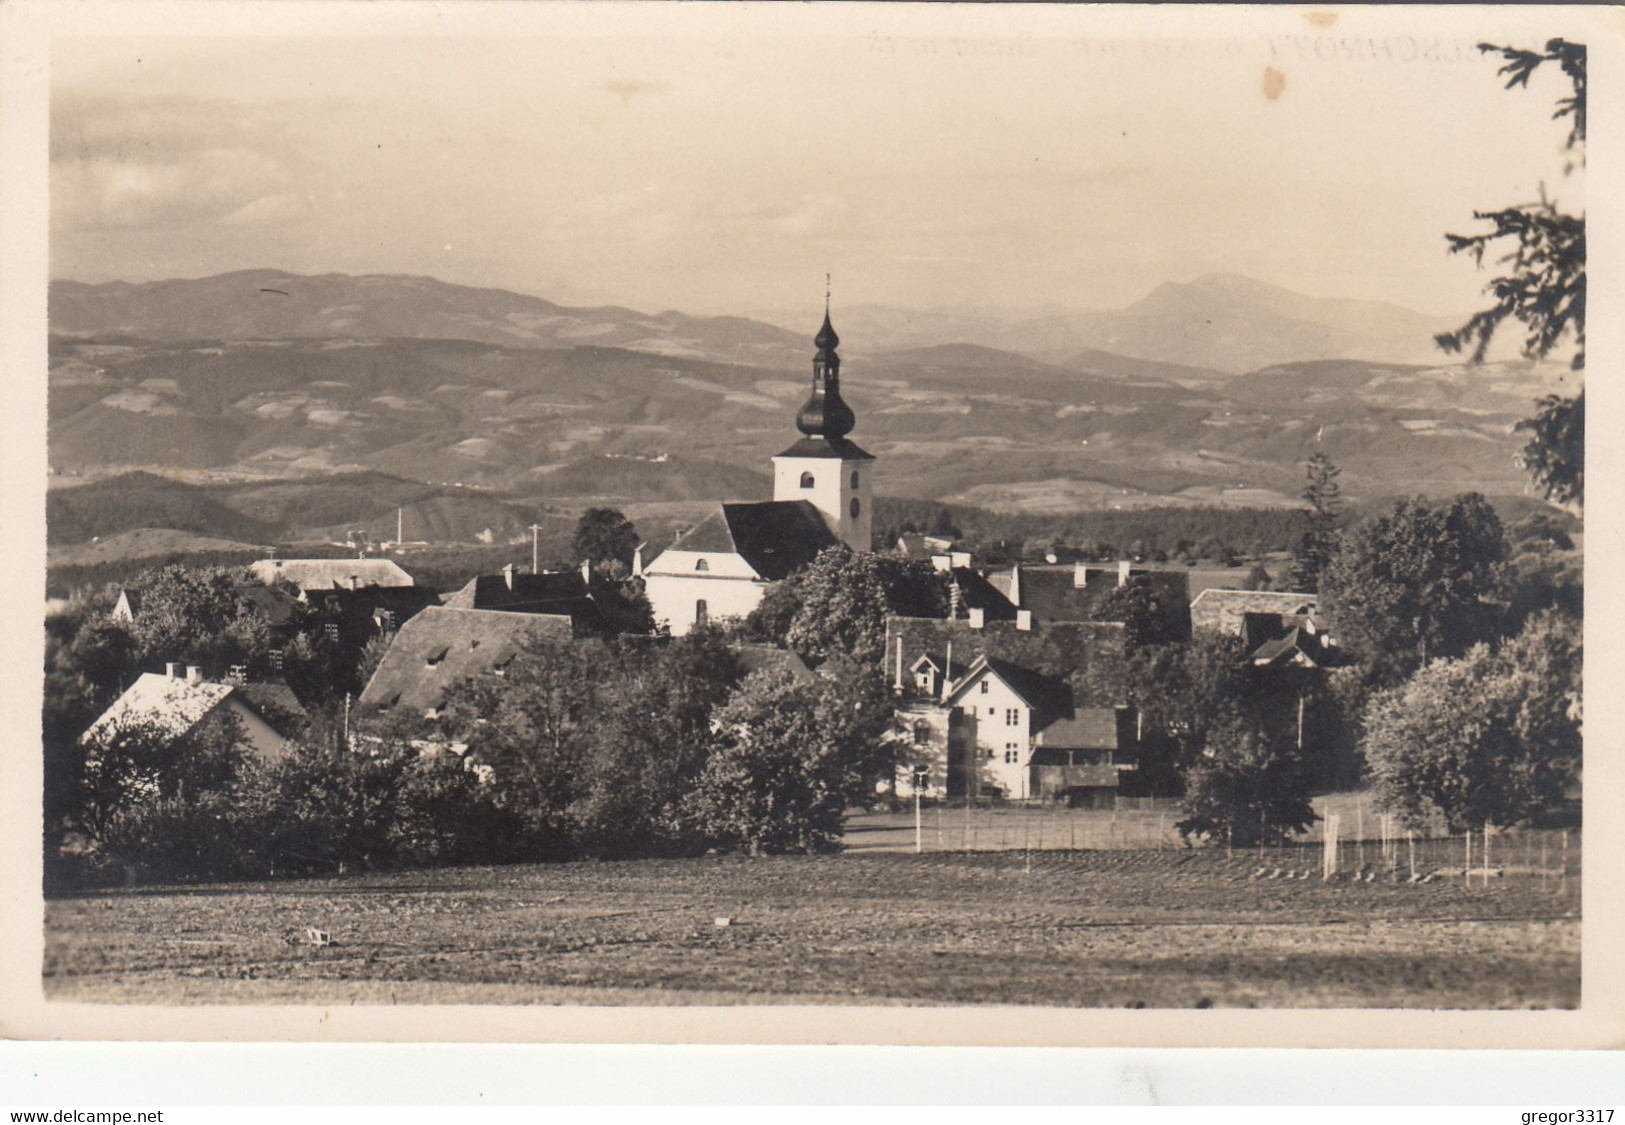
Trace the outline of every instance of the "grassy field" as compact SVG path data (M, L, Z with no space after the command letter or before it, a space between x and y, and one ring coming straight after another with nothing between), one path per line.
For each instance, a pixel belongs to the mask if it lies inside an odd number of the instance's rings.
M1318 861L1318 848L1285 849L1261 874L1255 855L1204 850L885 854L749 859L737 857L442 870L194 888L103 892L48 902L45 992L57 1000L147 1003L492 1003L719 1004L799 1003L1010 1004L1080 1007L1285 1007L1519 1008L1575 1006L1580 987L1579 849L1568 852L1569 870L1518 870L1467 881L1444 866L1425 884L1392 875L1328 882L1300 876ZM307 944L306 926L328 931L331 945Z

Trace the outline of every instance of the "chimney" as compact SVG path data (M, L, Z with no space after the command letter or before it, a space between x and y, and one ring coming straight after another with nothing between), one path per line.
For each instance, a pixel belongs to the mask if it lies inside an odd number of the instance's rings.
M1019 607L1022 603L1020 584L1020 568L1019 563L1012 566L1008 595L1008 600L1015 606Z
M1088 563L1082 561L1074 562L1074 587L1081 589L1087 586Z
M514 587L515 568L512 563L507 563L502 569L504 580L507 588L511 591Z
M1127 585L1130 578L1131 564L1129 559L1125 558L1118 561L1118 583L1119 587Z
M981 607L973 607L968 610L970 627L974 629L980 629L984 627L985 623L985 610Z
M165 674L167 679L174 680L180 678L180 673L181 665L176 662L167 662L165 665Z
M945 702L950 695L953 681L952 672L952 642L950 638L946 646L945 662L942 677L941 699Z
M1022 608L1017 610L1016 624L1016 628L1021 631L1030 631L1032 627L1032 614L1030 609Z
M188 665L186 669L186 682L189 684L199 684L203 682L202 667L194 665Z
M347 588L353 591L359 589L359 576L353 574L349 574L346 579Z

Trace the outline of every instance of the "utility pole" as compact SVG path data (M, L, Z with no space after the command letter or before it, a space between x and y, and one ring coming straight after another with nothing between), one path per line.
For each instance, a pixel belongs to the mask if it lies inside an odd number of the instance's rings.
M529 528L532 532L533 537L532 564L532 574L539 574L539 535L540 525L533 523Z

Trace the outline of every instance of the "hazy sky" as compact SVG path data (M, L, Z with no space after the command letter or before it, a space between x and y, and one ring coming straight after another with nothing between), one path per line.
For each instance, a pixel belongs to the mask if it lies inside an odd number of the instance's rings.
M1567 204L1580 205L1581 173L1564 177L1563 127L1548 120L1562 81L1544 73L1527 92L1502 92L1492 63L1470 50L1483 22L1446 37L1408 27L1403 10L1354 10L1330 32L1281 9L1276 27L1225 38L1134 40L1095 32L1079 8L1073 34L1024 34L1017 8L997 34L933 35L924 8L895 13L884 26L840 17L839 7L778 21L715 22L680 35L635 33L578 11L560 34L403 37L57 40L52 59L52 275L93 281L190 276L261 265L305 272L406 272L515 289L570 303L612 301L650 310L756 313L816 306L829 270L840 303L1010 308L1123 306L1163 282L1219 271L1246 273L1314 295L1383 298L1435 314L1474 308L1484 276L1444 253L1443 231L1469 226L1471 209L1525 201L1543 182Z

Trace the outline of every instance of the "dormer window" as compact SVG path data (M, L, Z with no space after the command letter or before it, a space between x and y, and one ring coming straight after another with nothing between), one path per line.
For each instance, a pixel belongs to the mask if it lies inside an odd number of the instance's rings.
M804 489L812 489L815 485L814 475L810 472L805 472L801 475L800 482L800 487Z
M709 563L707 559L701 558L695 562L695 571L700 572L704 572L709 571Z
M429 655L426 660L426 666L431 667L436 666L444 660L449 651L449 647L442 647L437 651Z

